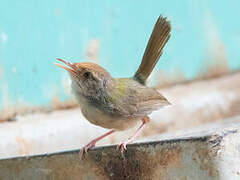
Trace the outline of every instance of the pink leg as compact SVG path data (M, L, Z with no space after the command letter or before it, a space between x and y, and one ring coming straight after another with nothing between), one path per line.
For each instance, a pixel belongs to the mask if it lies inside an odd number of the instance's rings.
M95 147L95 145L98 141L111 134L115 132L115 130L112 130L108 132L97 138L92 140L91 142L84 146L82 150L81 151L82 156L84 153L87 153L88 149L94 147Z
M147 115L146 118L145 116L142 120L142 124L141 125L133 135L128 139L122 143L118 145L118 148L121 148L121 152L123 153L125 149L126 151L126 148L127 150L126 145L130 143L135 139L145 126L148 121L149 123L150 119Z

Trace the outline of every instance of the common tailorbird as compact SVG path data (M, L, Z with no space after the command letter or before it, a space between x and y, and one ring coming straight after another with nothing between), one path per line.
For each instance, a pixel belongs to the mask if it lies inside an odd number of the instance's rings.
M114 78L103 68L97 64L88 62L72 63L66 61L58 58L57 59L65 64L66 66L56 63L56 65L68 71L72 80L72 89L79 104L84 117L91 123L111 130L105 134L91 141L90 143L83 147L82 152L87 153L88 149L95 146L96 142L116 131L125 130L134 126L140 119L143 123L132 136L118 146L122 152L126 149L126 145L132 142L150 119L148 115L154 111L162 107L170 104L168 100L155 89L146 86L146 81L161 56L163 49L170 37L171 26L169 21L161 16L160 16L155 25L151 35L140 65L133 77L127 78Z

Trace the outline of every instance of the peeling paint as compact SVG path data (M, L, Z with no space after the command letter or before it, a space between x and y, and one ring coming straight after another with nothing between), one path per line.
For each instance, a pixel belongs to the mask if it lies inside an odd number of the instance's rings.
M87 48L86 53L87 58L94 61L98 61L99 57L99 51L100 45L100 41L96 39L94 39L90 41Z
M67 100L65 101L61 101L58 96L54 96L52 99L51 104L51 108L53 108L53 110L68 109L74 108L79 106L77 102L72 99ZM79 112L80 114L80 111Z
M0 36L1 40L1 41L3 44L7 43L8 39L8 37L6 33L5 32L1 32Z
M18 73L17 72L16 66L15 68L14 65L11 69L11 72L14 74Z
M66 74L62 77L61 82L61 84L66 95L72 96L70 95L72 95L71 88L71 80L68 74Z
M9 107L11 103L10 99L9 98L8 87L7 83L3 83L1 89L2 87L1 91L2 89L2 103L3 107Z
M3 70L1 66L0 67L0 80L2 78L3 74Z
M167 87L178 84L182 82L185 82L186 80L186 76L185 78L184 72L179 69L175 71L174 70L174 74L168 72L162 71L158 71L157 74L152 78L157 80L157 81L155 86L159 88L162 87Z

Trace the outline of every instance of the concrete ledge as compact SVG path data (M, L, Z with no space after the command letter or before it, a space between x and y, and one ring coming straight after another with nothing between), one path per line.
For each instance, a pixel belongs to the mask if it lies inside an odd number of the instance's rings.
M100 147L90 150L86 159L80 159L78 150L33 156L25 157L19 157L0 160L0 180L16 179L20 180L67 179L115 179L139 179L143 180L148 179L168 179L173 180L177 179L184 180L188 179L193 180L232 179L240 179L240 137L239 124L229 124L229 125L217 132L209 132L202 136L195 135L185 136L181 138L167 140L142 143L129 145L127 150L123 156L116 150L116 146L110 146Z
M240 115L240 96L239 92L240 86L240 71L239 73L224 76L219 78L201 81L197 81L187 84L181 84L161 90L161 93L168 98L173 105L159 110L151 114L151 121L136 140L148 139L153 136L158 136L155 140L159 140L166 134L176 135L177 131L189 132L198 127L208 123L219 122L227 118ZM71 150L81 147L92 139L108 131L100 127L95 126L91 124L82 116L79 108L74 109L61 110L45 113L37 113L25 115L18 115L15 117L16 121L0 123L0 158L3 158L22 155L33 155L61 151ZM106 145L119 143L129 137L135 130L139 125L125 132L117 132L98 143L98 145ZM174 138L180 136L171 136ZM162 136L159 138L159 134Z

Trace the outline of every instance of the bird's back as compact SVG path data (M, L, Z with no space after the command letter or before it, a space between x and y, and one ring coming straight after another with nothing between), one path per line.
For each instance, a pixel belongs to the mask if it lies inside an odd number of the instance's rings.
M155 89L146 86L141 84L135 80L131 78L117 78L114 83L115 85L112 92L113 92L111 101L115 107L118 112L119 113L124 116L127 116L142 117L149 114L153 111L170 104L166 98L162 95Z

